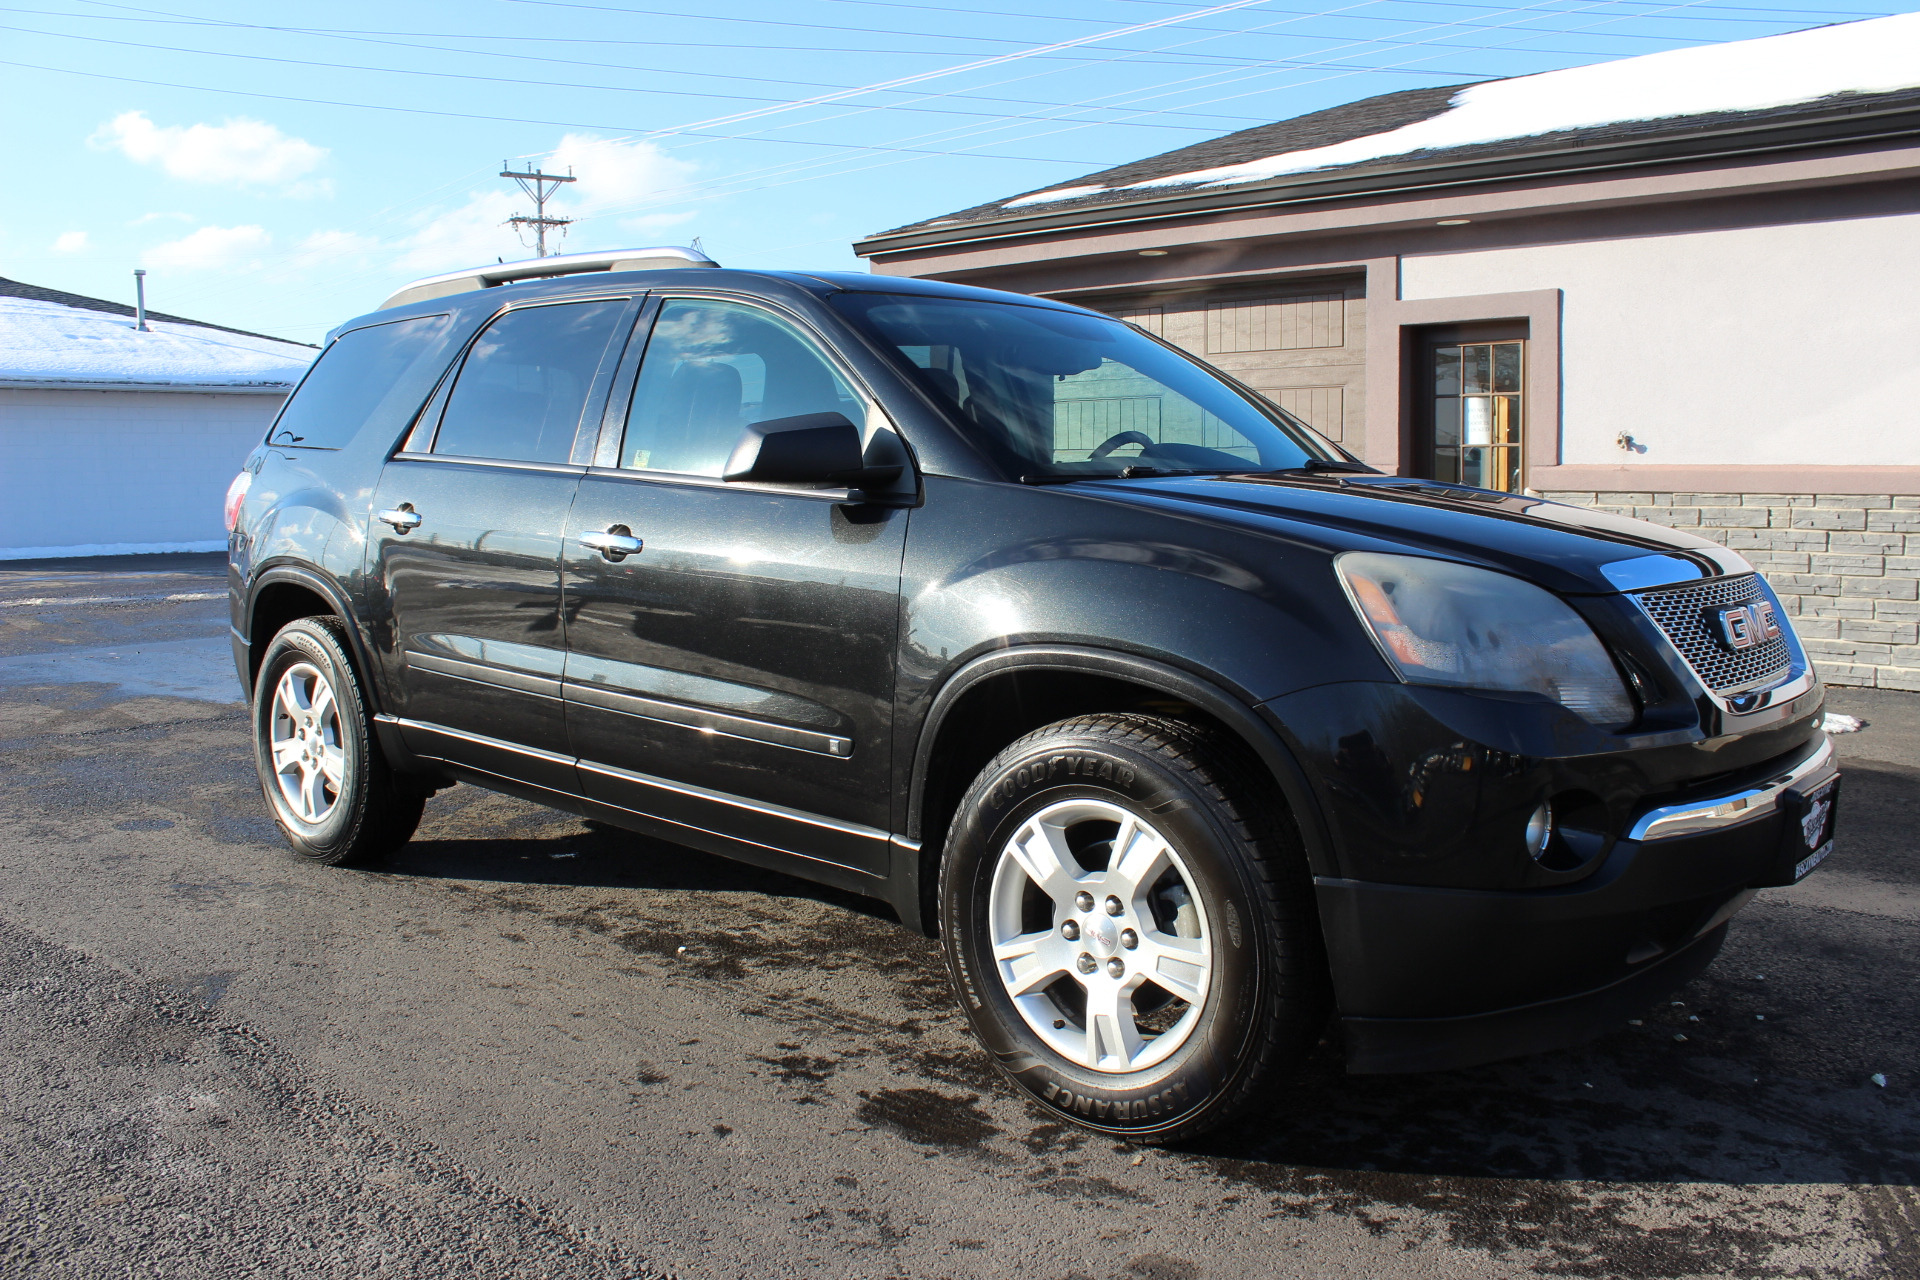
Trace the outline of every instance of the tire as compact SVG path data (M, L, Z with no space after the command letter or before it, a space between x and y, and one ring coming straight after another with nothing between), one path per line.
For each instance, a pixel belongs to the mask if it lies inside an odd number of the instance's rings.
M1044 1107L1072 1124L1134 1142L1162 1143L1191 1138L1264 1106L1321 1040L1330 1013L1326 967L1304 852L1277 788L1234 739L1182 721L1137 714L1109 714L1068 719L1032 732L1003 750L972 783L950 824L938 886L939 925L951 975L974 1029L1004 1072Z
M289 844L304 858L326 865L362 864L384 858L409 841L420 819L427 791L392 770L371 730L371 720L363 690L347 654L344 629L335 618L296 619L274 636L260 665L251 710L256 766L269 807Z

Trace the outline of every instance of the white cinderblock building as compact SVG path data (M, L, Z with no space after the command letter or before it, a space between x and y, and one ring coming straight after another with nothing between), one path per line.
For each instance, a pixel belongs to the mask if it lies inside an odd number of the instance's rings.
M220 507L226 487L316 353L308 346L151 312L142 332L129 306L0 279L0 559L166 551L217 551L225 546Z

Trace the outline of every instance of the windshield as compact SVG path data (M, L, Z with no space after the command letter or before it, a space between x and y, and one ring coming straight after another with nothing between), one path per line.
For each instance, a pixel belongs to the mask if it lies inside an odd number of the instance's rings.
M1202 366L1118 320L1040 307L921 296L843 293L832 299L844 315L907 358L925 385L972 427L976 442L1013 474L1031 479L1290 469L1315 460L1344 460L1343 452L1276 406L1251 400Z

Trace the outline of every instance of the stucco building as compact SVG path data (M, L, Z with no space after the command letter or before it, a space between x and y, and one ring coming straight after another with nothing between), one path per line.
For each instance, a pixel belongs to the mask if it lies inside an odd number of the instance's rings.
M224 549L221 507L223 492L315 355L314 347L148 311L146 330L138 329L134 307L0 278L0 560L79 555Z
M869 237L856 246L875 269L1058 297L1123 316L1225 367L1381 469L1593 504L1700 531L1739 549L1770 575L1829 680L1920 690L1920 14L1473 85L1390 94L1266 126Z

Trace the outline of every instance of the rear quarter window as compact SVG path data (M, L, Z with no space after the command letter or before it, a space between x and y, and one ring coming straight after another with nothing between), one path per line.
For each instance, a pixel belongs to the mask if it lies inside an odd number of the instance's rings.
M271 428L267 443L277 446L326 449L341 449L369 426L390 425L389 436L397 436L419 410L445 366L451 315L435 315L376 324L342 334L322 352Z

